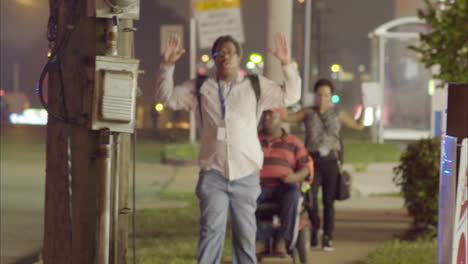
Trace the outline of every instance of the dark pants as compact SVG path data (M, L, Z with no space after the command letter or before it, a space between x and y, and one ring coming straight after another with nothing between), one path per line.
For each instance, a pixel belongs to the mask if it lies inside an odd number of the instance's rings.
M334 205L337 181L339 172L339 169L336 160L332 159L325 159L314 156L314 172L315 170L314 180L310 191L311 195L310 199L312 204L306 207L312 225L313 231L317 232L321 225L320 220L318 206L318 193L320 186L322 189L323 217L323 227L324 235L328 236L331 240L333 236L335 212Z
M289 248L295 237L295 230L297 230L298 220L297 222L300 203L302 196L298 185L295 183L287 184L283 183L276 186L262 186L262 191L257 201L258 204L266 202L274 202L280 204L280 216L281 225L279 229L279 236L284 238ZM257 233L257 240L263 242L267 240L266 234L268 233L263 231L260 224Z

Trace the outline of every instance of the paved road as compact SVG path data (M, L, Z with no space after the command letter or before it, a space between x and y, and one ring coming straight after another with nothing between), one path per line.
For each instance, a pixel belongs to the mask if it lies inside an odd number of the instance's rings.
M2 264L11 264L34 254L41 248L43 232L44 184L44 165L40 163L32 163L24 164L20 162L13 162L2 162L0 184L0 259Z

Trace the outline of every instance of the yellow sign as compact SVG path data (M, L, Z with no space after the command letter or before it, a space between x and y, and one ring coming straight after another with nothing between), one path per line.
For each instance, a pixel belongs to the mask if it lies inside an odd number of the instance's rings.
M240 0L200 0L195 2L195 10L198 11L204 11L220 9L225 8L239 7L240 5Z

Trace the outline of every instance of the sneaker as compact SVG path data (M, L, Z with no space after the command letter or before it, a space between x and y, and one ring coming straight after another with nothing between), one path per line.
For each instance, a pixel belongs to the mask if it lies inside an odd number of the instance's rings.
M330 237L325 235L324 235L322 239L322 247L324 251L333 251L335 250L333 246L333 243Z
M311 233L311 241L310 239L311 247L313 248L317 248L319 243L318 238L318 232L317 230L313 230Z
M282 238L278 238L276 242L274 252L274 254L279 255L285 255L287 254L286 243L284 239Z
M266 248L264 244L265 243L259 242L261 241L256 241L256 255L261 255L265 253L266 252Z

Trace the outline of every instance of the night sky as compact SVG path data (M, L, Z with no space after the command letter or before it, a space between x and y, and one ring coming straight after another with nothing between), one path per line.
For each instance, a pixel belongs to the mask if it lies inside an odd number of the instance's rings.
M390 20L394 17L395 2L388 0L355 0L351 1L335 0L312 1L316 7L313 13L314 30L312 44L312 63L316 63L319 58L321 63L318 68L322 77L329 77L329 68L332 63L340 63L346 71L357 72L358 65L363 64L369 70L370 60L370 42L368 38L368 33L380 25ZM48 1L18 0L1 0L1 84L0 88L9 91L13 90L12 70L14 63L20 63L20 91L25 92L29 96L33 106L39 106L35 93L36 84L47 53L46 27L48 16ZM155 78L154 74L160 62L159 47L159 24L183 24L188 28L188 19L190 15L189 1L185 0L146 0L141 2L141 14L140 21L136 22L137 31L135 40L136 54L141 61L141 67L146 73L140 77L140 86L144 95L138 99L140 103L153 103L153 86ZM265 53L266 0L247 1L241 0L246 42L243 46L245 57L252 52ZM188 78L189 72L188 55L185 55L177 65L176 82ZM303 6L294 0L294 10L293 33L297 34L298 25L303 23ZM355 101L353 94L360 90L360 81L353 81L341 86L348 91L342 91L351 101ZM298 35L293 35L292 44L293 56L297 56L297 49L300 45ZM184 39L188 40L188 31L186 30ZM199 55L209 51L199 51ZM311 76L314 82L317 76ZM317 32L320 24L320 34ZM320 38L320 50L318 43Z

